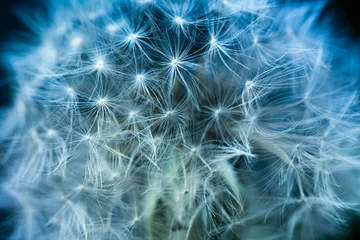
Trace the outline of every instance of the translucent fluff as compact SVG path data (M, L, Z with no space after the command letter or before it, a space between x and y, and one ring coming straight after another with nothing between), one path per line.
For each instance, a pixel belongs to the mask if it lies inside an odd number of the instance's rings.
M346 211L359 209L360 183L359 69L360 57L356 49L350 44L343 48L345 41L317 24L325 3L288 4L262 0L186 0L182 1L152 0L52 0L46 7L48 14L21 11L24 22L33 30L34 41L10 44L12 51L4 55L14 73L11 80L15 95L12 107L1 109L1 163L6 170L1 179L0 207L12 209L15 215L8 221L15 227L9 239L178 239L320 239L332 234L340 234L347 222Z

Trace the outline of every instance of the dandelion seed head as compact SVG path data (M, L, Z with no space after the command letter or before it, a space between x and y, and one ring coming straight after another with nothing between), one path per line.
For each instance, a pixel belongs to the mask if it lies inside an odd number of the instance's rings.
M23 14L36 41L25 41L10 45L14 50L2 55L9 60L9 83L14 90L13 105L1 108L0 167L5 166L0 185L0 208L15 209L9 221L14 224L10 239L147 239L239 239L306 239L321 238L331 228L336 236L345 225L347 210L359 211L359 189L355 183L359 182L360 130L358 88L360 53L354 43L317 19L325 7L324 2L279 4L268 0L204 0L194 1L136 0L86 1L73 0L69 1L52 1L47 5L50 18L38 12Z

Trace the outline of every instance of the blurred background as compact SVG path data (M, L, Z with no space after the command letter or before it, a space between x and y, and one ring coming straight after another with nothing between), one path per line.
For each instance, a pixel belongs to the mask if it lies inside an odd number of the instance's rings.
M38 11L45 11L44 4L47 0L1 0L0 11L0 52L7 51L6 46L4 42L18 41L26 36L31 36L31 31L20 19L17 14L16 9L26 9L27 12ZM334 19L332 27L336 33L349 35L348 36L360 45L360 13L355 0L332 0L321 15L323 19L330 16ZM9 80L11 73L6 67L6 61L0 57L0 108L8 106L11 106L12 92L9 84ZM360 239L360 217L353 213L349 213L349 219L350 223L348 229L348 238L340 238L346 240L355 239ZM11 226L5 223L11 218L11 209L0 209L0 239L6 239L8 234L11 232ZM0 167L0 175L5 170ZM331 240L338 240L336 238L328 239ZM312 0L315 1L325 1L323 0Z

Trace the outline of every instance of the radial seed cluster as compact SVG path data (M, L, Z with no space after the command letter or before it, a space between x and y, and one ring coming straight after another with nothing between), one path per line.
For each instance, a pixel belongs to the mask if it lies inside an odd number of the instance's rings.
M9 45L12 50L6 55L14 74L11 80L15 95L12 107L0 110L2 127L0 156L4 172L1 181L0 206L12 210L14 215L9 222L13 225L12 239L119 239L172 239L176 240L219 239L320 239L328 234L338 234L346 223L346 210L359 210L359 139L360 134L358 105L359 57L356 51L341 48L341 40L317 25L324 3L290 4L264 0L188 0L180 1L152 0L52 1L46 6L47 14L22 12L22 17L33 33L31 41Z

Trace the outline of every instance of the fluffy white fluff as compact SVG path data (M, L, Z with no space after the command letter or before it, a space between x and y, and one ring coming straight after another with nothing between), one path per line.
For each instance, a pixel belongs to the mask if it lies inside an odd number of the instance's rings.
M6 55L15 74L12 79L16 95L12 108L2 109L2 161L7 173L2 178L1 206L15 210L13 239L320 239L328 234L341 234L346 222L346 210L358 210L360 161L360 133L358 108L359 56L355 48L344 49L341 39L319 25L318 18L325 3L288 4L264 0L189 0L181 1L149 0L53 1L47 6L48 16L23 11L22 17L34 32L36 44L13 44L15 51Z

